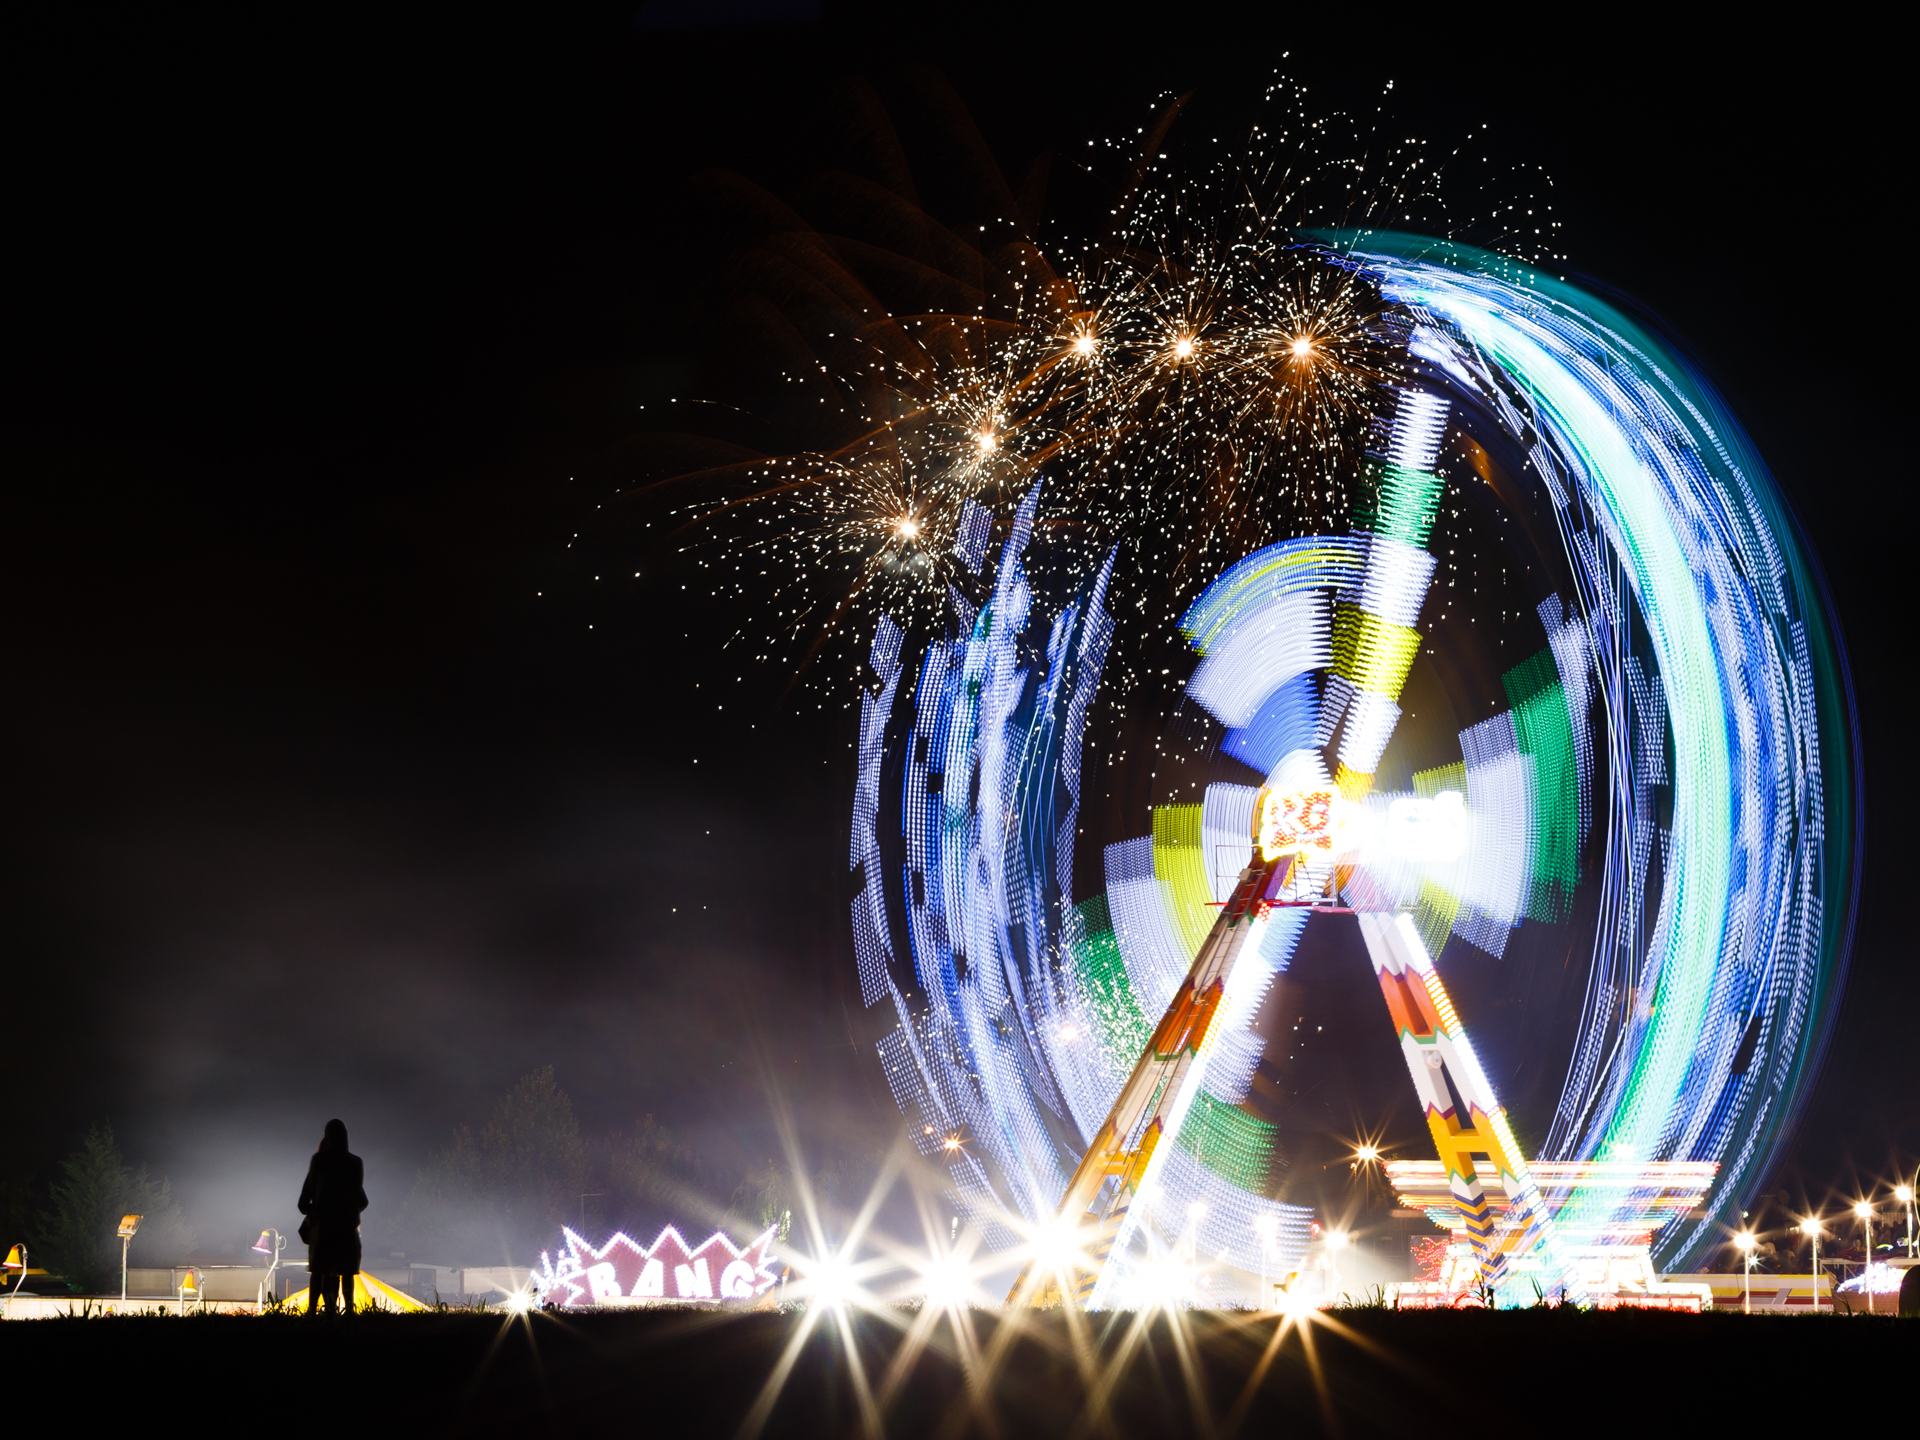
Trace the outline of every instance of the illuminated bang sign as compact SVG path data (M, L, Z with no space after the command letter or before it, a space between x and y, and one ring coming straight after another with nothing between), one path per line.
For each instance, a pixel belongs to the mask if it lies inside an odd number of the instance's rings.
M775 1234L771 1228L743 1249L736 1248L724 1233L716 1233L691 1250L675 1228L670 1225L645 1249L624 1233L618 1233L596 1249L569 1228L562 1227L567 1249L554 1257L542 1251L540 1266L533 1271L530 1285L545 1303L561 1307L652 1303L666 1301L751 1300L766 1292L779 1278L766 1267L766 1254Z

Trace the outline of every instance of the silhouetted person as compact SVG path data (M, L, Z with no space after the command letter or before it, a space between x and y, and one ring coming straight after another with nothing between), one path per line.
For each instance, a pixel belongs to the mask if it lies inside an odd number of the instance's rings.
M299 1235L309 1246L310 1285L308 1315L317 1314L323 1299L329 1311L337 1310L336 1293L343 1291L344 1313L353 1314L355 1282L361 1262L360 1217L368 1203L363 1187L364 1173L362 1160L349 1152L346 1127L338 1118L327 1121L321 1142L311 1162L297 1207L305 1217Z

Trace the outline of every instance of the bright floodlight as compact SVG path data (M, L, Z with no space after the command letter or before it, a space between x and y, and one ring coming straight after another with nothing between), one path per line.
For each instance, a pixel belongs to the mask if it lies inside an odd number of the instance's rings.
M135 1235L143 1218L141 1214L129 1214L122 1217L117 1233L120 1238L129 1239Z
M954 1308L964 1304L970 1289L964 1267L954 1255L948 1255L931 1260L922 1271L922 1289L927 1303L947 1308Z
M1910 1202L1914 1195L1913 1189L1905 1185L1901 1185L1895 1189L1895 1198L1902 1203Z
M254 1251L265 1254L272 1254L271 1230L263 1230L259 1238L251 1248Z
M943 1141L945 1150L950 1153L961 1149L962 1142L958 1136L949 1136Z
M1733 1239L1734 1245L1743 1252L1750 1252L1757 1246L1757 1238L1751 1231L1743 1231L1735 1235Z
M533 1297L530 1292L524 1290L515 1292L509 1295L505 1303L506 1309L512 1313L519 1314L526 1314L533 1306Z
M1181 336L1174 342L1173 350L1176 357L1184 359L1190 357L1194 350L1194 343L1190 337Z
M1356 1159L1362 1162L1372 1162L1378 1158L1379 1152L1376 1146L1369 1144L1362 1144L1356 1151Z
M1344 1248L1348 1243L1349 1237L1345 1232L1335 1231L1327 1234L1324 1241L1328 1247L1334 1249Z
M1812 1236L1816 1236L1822 1232L1821 1224L1816 1217L1807 1217L1801 1223L1799 1227L1802 1233Z
M1853 1212L1857 1218L1866 1219L1871 1217L1873 1212L1870 1204L1863 1201L1855 1204Z
M851 1267L840 1255L829 1255L821 1259L813 1268L808 1278L811 1296L814 1304L826 1308L838 1308L851 1298L855 1287Z
M1045 1270L1058 1272L1069 1268L1074 1262L1079 1249L1077 1229L1071 1217L1062 1217L1039 1228L1034 1234L1028 1248L1037 1264Z

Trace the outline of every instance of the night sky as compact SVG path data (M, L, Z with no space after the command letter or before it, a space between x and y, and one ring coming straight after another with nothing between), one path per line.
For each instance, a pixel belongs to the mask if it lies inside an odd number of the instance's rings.
M1331 104L1371 109L1390 78L1400 127L1444 141L1487 124L1493 155L1550 170L1573 270L1635 298L1697 354L1767 456L1827 570L1855 670L1866 760L1867 839L1853 977L1826 1071L1777 1184L1817 1200L1920 1158L1906 890L1904 641L1913 466L1899 435L1912 409L1887 229L1909 166L1894 159L1893 48L1859 32L1828 40L1785 29L1743 39L1616 22L1579 36L1429 17L1405 32L1346 11L1300 24L1185 6L1136 27L1089 6L1080 20L1034 20L1035 7L891 9L683 1L568 20L348 17L322 9L222 21L104 10L12 35L4 461L4 747L0 749L0 949L7 1176L45 1178L88 1123L110 1119L129 1155L168 1175L210 1245L288 1219L322 1121L341 1115L368 1164L368 1254L430 1145L484 1114L517 1075L551 1062L591 1132L657 1115L731 1178L777 1150L763 1087L777 1076L813 1152L855 1167L898 1129L860 1005L844 905L852 724L840 692L716 649L736 615L707 607L670 563L594 530L628 437L704 374L703 320L725 247L690 178L716 165L790 188L815 166L846 76L903 96L931 66L959 91L1006 171L1128 131L1163 92L1197 91L1188 122L1232 136L1276 67ZM1368 983L1328 1012L1385 1031Z

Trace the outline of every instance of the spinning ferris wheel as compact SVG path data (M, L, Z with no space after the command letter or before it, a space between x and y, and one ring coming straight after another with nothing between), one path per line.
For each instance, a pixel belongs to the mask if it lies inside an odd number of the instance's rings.
M1378 233L1343 243L1392 308L1406 365L1384 404L1350 532L1295 538L1248 554L1209 582L1180 625L1195 658L1178 724L1205 764L1152 810L1150 831L1103 845L1098 894L1073 895L1093 767L1081 752L1116 630L1106 603L1117 557L1062 585L1030 574L1038 489L1002 524L1007 538L990 567L986 511L963 523L955 549L991 593L918 648L885 618L874 639L853 830L854 930L864 1000L898 1015L880 1050L894 1095L975 1225L1058 1237L1056 1263L1029 1265L1015 1296L1132 1304L1175 1239L1220 1261L1220 1298L1253 1298L1277 1250L1298 1259L1309 1215L1268 1196L1276 1134L1246 1102L1265 1044L1254 1021L1309 925L1357 927L1436 1154L1393 1173L1400 1194L1455 1234L1446 1271L1402 1300L1554 1290L1601 1303L1688 1299L1657 1277L1704 1257L1763 1173L1795 1110L1828 1032L1851 924L1856 746L1838 636L1793 523L1735 422L1685 363L1613 309L1572 287L1487 253ZM1587 970L1559 1096L1535 1153L1526 1153L1445 979L1454 956L1520 954L1513 937L1553 926ZM1479 630L1460 623L1436 526L1488 528L1530 574L1532 612ZM1456 724L1404 711L1411 676L1421 676Z

